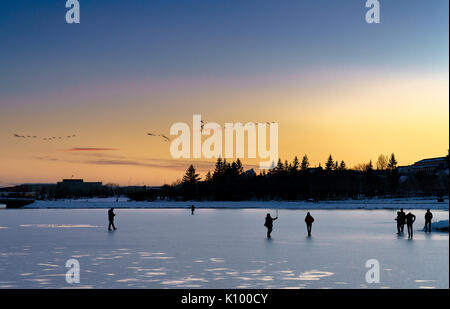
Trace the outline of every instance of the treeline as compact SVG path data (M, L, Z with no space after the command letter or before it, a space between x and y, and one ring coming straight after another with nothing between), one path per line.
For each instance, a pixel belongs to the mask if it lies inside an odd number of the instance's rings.
M273 168L267 171L261 171L258 175L252 170L244 172L243 165L239 159L230 163L225 160L217 159L213 173L209 171L202 181L194 166L190 165L181 181L172 185L165 185L157 192L153 190L148 192L148 200L152 200L158 197L162 199L234 201L245 200L301 200L310 199L316 201L320 199L357 198L365 197L406 195L410 194L435 195L443 195L448 189L448 176L443 179L433 175L417 174L412 181L401 182L397 166L397 160L394 154L390 156L380 156L375 165L371 161L349 169L344 161L335 161L331 154L324 166L311 168L308 157L304 155L301 161L296 157L290 162L279 160ZM146 199L146 192L141 192L139 197L140 201Z

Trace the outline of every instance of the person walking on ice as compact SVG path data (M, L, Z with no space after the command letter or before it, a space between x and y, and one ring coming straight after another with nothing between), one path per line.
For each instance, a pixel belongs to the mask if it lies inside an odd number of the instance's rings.
M397 229L398 233L396 234L400 234L403 233L404 229L405 222L406 218L406 215L402 207L398 213L397 211L397 218L395 219L397 222Z
M431 232L431 223L433 216L431 212L430 213L430 209L427 209L426 213L425 214L425 232Z
M265 219L265 223L264 225L267 229L267 238L271 238L271 234L273 227L273 221L274 221L279 218L278 217L272 218L270 214L268 212Z
M314 222L314 218L311 216L309 212L307 212L307 214L305 218L305 222L307 226L307 228L308 236L311 236L312 224Z
M114 216L115 218L114 208L112 208L108 210L108 219L109 221L108 230L111 231L111 227L112 227L114 231L115 230L117 229L114 224Z
M415 222L416 218L416 216L410 212L406 215L406 221L408 232L408 238L411 239L413 238L413 223Z

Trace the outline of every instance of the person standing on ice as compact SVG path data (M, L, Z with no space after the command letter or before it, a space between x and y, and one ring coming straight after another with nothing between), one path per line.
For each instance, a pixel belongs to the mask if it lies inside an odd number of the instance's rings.
M408 232L408 238L413 238L413 224L415 221L416 220L416 216L410 212L406 215L406 221Z
M396 217L397 222L397 226L398 234L403 233L404 229L405 222L406 218L406 215L402 207L398 213L397 211L397 219Z
M273 221L277 219L278 219L278 217L272 218L270 214L268 212L265 219L265 223L264 225L267 229L267 238L271 238L271 234L273 227Z
M195 210L195 206L193 204L191 207L191 215L194 215Z
M425 232L431 232L431 221L433 217L432 212L431 214L430 209L427 209L427 212L425 214Z
M311 236L312 224L314 222L314 218L311 216L309 212L307 212L307 214L305 218L305 220L307 227L308 236Z
M108 230L111 231L111 227L114 229L112 230L116 230L116 228L114 224L114 219L115 215L114 212L114 208L112 208L108 210L108 219L109 221Z

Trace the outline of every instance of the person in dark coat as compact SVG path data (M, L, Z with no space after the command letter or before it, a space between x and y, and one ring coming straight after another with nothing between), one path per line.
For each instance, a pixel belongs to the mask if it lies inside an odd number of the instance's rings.
M108 210L108 219L109 221L108 230L111 231L111 227L114 229L112 230L116 230L116 228L114 224L114 219L115 215L114 212L114 208L112 208Z
M312 223L314 222L314 218L311 216L309 212L307 212L307 214L305 218L305 220L307 227L308 236L311 236Z
M271 234L273 227L273 221L277 219L278 219L278 217L272 218L270 214L268 213L266 216L265 220L265 224L264 225L267 229L267 238L271 238Z
M432 212L431 214L430 209L427 209L427 212L425 214L425 232L431 232L431 221L433 217Z
M416 220L416 216L410 212L406 215L406 221L408 232L408 238L413 238L413 224L415 221Z
M397 222L397 226L398 234L403 233L404 229L404 226L406 222L406 215L402 207L398 213L397 211L397 219L396 217Z
M191 215L194 215L195 210L195 206L193 204L191 207Z

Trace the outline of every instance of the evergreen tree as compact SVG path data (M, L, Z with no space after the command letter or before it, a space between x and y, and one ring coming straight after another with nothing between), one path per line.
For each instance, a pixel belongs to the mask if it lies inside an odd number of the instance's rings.
M200 179L199 174L197 174L195 169L192 163L186 171L185 175L183 176L182 183L183 185L188 184L196 184Z
M276 166L270 170L269 174L272 175L280 175L283 171L284 167L282 162L280 158L279 158Z
M297 156L295 156L293 162L292 161L290 172L292 173L296 173L298 171L300 164Z
M213 179L217 179L223 175L224 169L224 163L221 158L222 157L219 157L216 162L215 167L213 174Z
M335 163L333 169L335 170L339 170L339 165L338 161L335 161Z
M330 154L326 163L326 168L324 168L328 171L331 171L332 170L334 166L334 162L331 154Z
M286 159L285 161L283 170L287 172L289 172L291 168L291 166Z
M392 170L390 171L397 169L397 163L398 163L395 157L394 153L392 153L390 158L389 160L388 167L387 165L388 170Z
M391 193L395 193L397 190L399 182L399 178L400 178L397 167L397 163L398 163L395 157L394 153L392 153L387 168L389 172L388 175L388 180L391 191Z
M208 171L205 177L205 181L208 182L210 182L212 180L212 176L210 171Z
M339 170L343 171L346 170L346 165L344 161L342 160L339 166Z
M231 169L231 164L226 161L226 159L224 159L223 162L223 169L222 173L224 174L230 171Z
M239 158L237 158L236 163L237 173L239 176L243 174L244 172L242 163Z
M300 167L301 171L306 172L309 167L310 164L308 158L306 154L305 154L302 159L301 165Z

